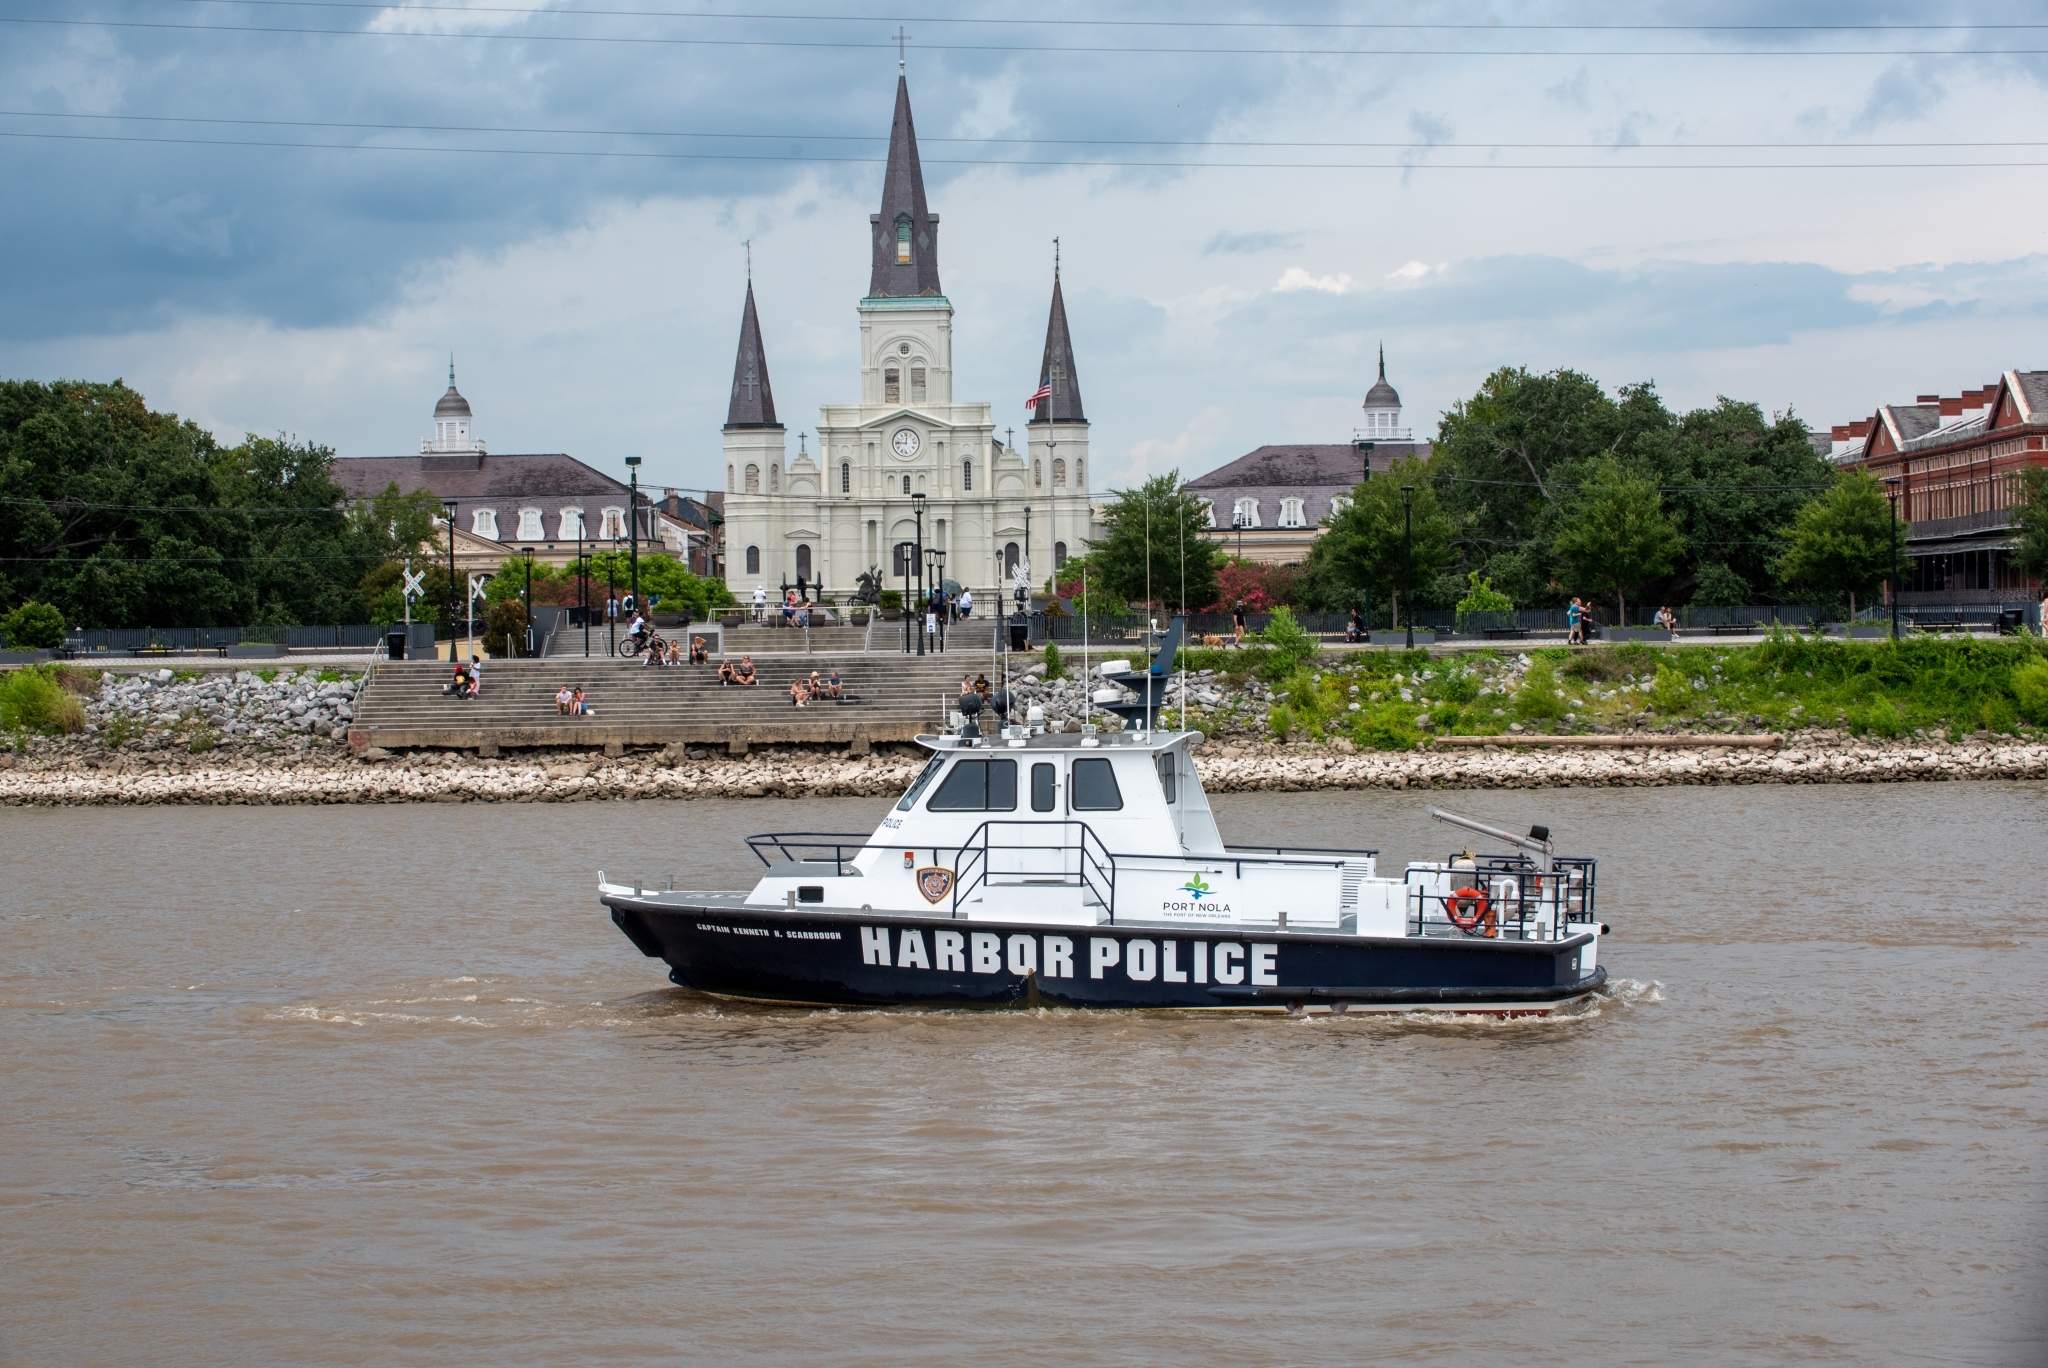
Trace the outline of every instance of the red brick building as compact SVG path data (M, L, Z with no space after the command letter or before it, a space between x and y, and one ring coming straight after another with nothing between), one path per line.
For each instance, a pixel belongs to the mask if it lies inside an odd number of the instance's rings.
M1832 428L1832 458L1842 466L1867 470L1894 494L1901 522L1911 524L1906 547L1914 568L1901 593L1902 606L2021 606L2041 599L2041 582L2020 573L2009 552L2016 537L2021 469L2048 465L2048 371L2008 371L1995 383L1951 397L1922 393L1913 404L1881 405L1870 419Z

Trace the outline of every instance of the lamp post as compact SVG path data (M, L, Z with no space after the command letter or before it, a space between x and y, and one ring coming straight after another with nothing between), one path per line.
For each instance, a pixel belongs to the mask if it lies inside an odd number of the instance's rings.
M612 547L612 554L607 567L608 593L606 607L608 623L608 654L616 655L616 626L617 616L616 603L617 599L615 577L619 538L614 535L611 539Z
M1031 521L1033 509L1028 503L1022 509L1025 521L1025 530L1020 567L1022 574L1015 590L1018 622L1025 625L1027 629L1026 639L1028 643L1028 601L1029 587L1032 582L1031 562Z
M1243 532L1247 524L1247 520L1244 513L1240 510L1234 513L1233 526L1237 534L1237 560L1243 561L1242 541Z
M637 575L638 513L637 476L641 458L637 456L627 456L624 461L629 470L629 564L630 592L637 610L640 605Z
M941 610L938 616L938 638L937 645L940 653L944 653L948 618L950 614L950 601L945 598L945 572L946 552L941 548L934 548L936 563L936 581L941 602Z
M894 551L897 562L902 568L904 584L902 592L902 616L905 627L903 650L907 655L912 651L911 634L911 621L913 613L910 560L915 544L907 541L895 544Z
M457 640L454 631L456 612L455 518L458 505L457 501L444 499L442 503L448 526L448 571L449 575L447 601L451 664L459 659Z
M1361 454L1362 468L1361 484L1371 478L1370 457L1376 444L1374 440L1366 439L1358 439L1354 441L1354 448Z
M925 598L925 579L922 519L924 513L926 496L922 491L912 494L916 530L914 548L911 554L912 565L906 569L914 569L917 579L918 600ZM916 655L925 655L924 634L920 627L917 633Z
M588 587L587 565L583 551L585 535L582 515L579 511L577 522L577 559L579 586L579 606L583 619L585 658L589 658L590 638L587 595Z
M1891 551L1887 577L1887 595L1891 602L1892 640L1896 643L1899 637L1899 591L1897 576L1899 566L1898 543L1898 501L1900 478L1895 476L1885 480L1890 517L1890 541Z
M1414 649L1414 631L1412 601L1412 496L1415 486L1405 484L1402 488L1404 509L1404 616L1406 623L1406 649Z
M530 546L521 547L524 563L525 584L524 591L526 651L530 655L533 649L532 636L531 592L531 573L534 548Z

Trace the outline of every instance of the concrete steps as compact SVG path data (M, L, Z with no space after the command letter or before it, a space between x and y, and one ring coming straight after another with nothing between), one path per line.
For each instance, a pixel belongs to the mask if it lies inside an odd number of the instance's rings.
M750 689L719 685L716 666L650 667L638 661L575 657L485 663L482 697L471 701L441 695L453 672L445 662L388 662L378 666L356 707L349 740L356 746L474 748L558 745L724 744L741 751L754 742L846 742L860 749L873 742L906 740L937 728L964 675L988 670L986 655L958 653L925 657L816 651L808 656L760 655L755 658L760 683ZM792 707L787 688L794 678L828 674L836 665L847 688L846 700ZM556 714L555 695L564 685L583 688L596 715L567 719Z

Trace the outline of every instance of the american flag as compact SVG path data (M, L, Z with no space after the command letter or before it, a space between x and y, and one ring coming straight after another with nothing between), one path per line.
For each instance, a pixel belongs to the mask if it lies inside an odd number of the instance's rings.
M1052 388L1048 379L1043 381L1038 389L1026 400L1026 409L1033 409L1041 403L1049 399L1052 394Z

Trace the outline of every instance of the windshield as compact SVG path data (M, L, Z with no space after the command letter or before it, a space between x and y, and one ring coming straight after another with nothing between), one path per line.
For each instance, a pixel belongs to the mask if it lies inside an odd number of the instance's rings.
M913 783L896 807L896 811L909 811L944 763L944 755L935 753Z

